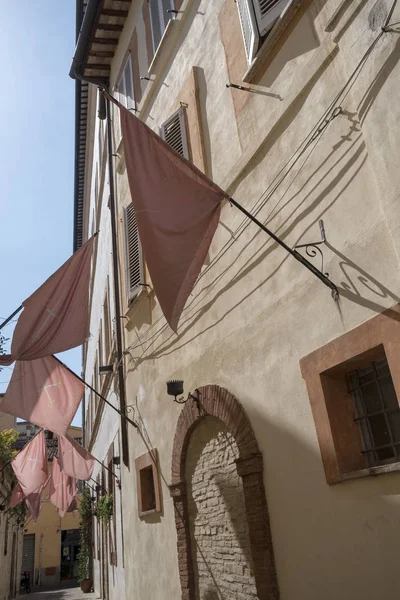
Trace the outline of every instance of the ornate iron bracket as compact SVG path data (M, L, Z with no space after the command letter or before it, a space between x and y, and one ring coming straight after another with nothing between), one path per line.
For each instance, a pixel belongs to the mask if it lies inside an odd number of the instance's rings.
M308 257L315 258L319 254L321 262L320 272L323 277L329 278L329 273L324 272L324 256L320 246L326 243L326 236L323 219L319 220L319 225L321 236L321 240L316 242L312 242L304 244L301 244L294 246L294 250L305 248L305 252ZM335 290L332 290L332 295L336 301L339 293L335 293Z

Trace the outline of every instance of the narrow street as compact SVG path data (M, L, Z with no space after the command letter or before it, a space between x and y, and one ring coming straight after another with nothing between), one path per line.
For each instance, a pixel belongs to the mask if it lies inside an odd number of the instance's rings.
M69 587L64 586L57 589L52 588L31 593L32 594L27 595L23 593L17 597L18 599L23 598L28 598L31 600L80 600L85 598L93 600L98 597L96 593L85 594L81 591L80 587Z

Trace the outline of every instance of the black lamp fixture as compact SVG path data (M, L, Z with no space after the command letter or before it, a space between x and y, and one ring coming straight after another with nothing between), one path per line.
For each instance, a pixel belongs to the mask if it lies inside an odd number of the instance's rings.
M195 391L196 396L189 392L189 393L186 399L182 397L178 399L178 396L184 393L184 380L172 380L167 382L167 392L169 396L174 396L174 402L181 404L186 403L191 398L197 405L198 410L200 411L200 404L199 393L197 389Z
M114 466L118 466L119 468L120 464L120 456L113 456L113 457L112 461Z

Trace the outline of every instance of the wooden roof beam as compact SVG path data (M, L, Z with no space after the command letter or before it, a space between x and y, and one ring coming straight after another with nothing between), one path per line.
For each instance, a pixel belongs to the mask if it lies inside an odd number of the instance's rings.
M97 57L112 58L113 58L114 54L114 52L112 51L102 51L93 50L89 51L89 56Z
M121 32L123 29L123 25L114 24L100 23L102 22L98 23L97 28L98 30L109 31L117 31Z
M98 37L94 37L92 43L94 44L109 45L113 45L117 46L119 41L118 38L110 38Z
M114 17L126 18L128 15L129 10L113 9L104 9L101 11L101 15L105 16Z

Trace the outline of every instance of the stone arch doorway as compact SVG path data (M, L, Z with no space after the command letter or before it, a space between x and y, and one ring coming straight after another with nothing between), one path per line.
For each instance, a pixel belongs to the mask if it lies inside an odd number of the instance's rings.
M200 412L194 402L187 402L179 417L174 440L172 460L171 495L174 502L177 537L179 571L183 600L218 600L242 593L235 583L248 584L252 594L248 597L263 600L277 600L279 596L274 560L267 505L263 481L263 460L250 421L237 399L225 389L213 384L199 388ZM241 573L229 573L222 555L210 565L204 553L204 548L211 548L211 554L219 545L223 551L223 533L227 533L227 541L232 544L235 538L234 551L239 548L237 557ZM238 485L238 490L233 518L228 497L228 515L224 514L220 523L212 526L205 523L205 519L213 517L213 507L227 502L226 492L232 500L234 495L229 488ZM214 462L213 481L210 489L211 475L206 477L207 483L203 488L197 485L211 465L207 456ZM237 529L234 522L241 519L245 521ZM217 580L222 572L229 576L221 577L222 588ZM209 490L213 496L200 501ZM206 536L210 537L211 546L204 543Z

